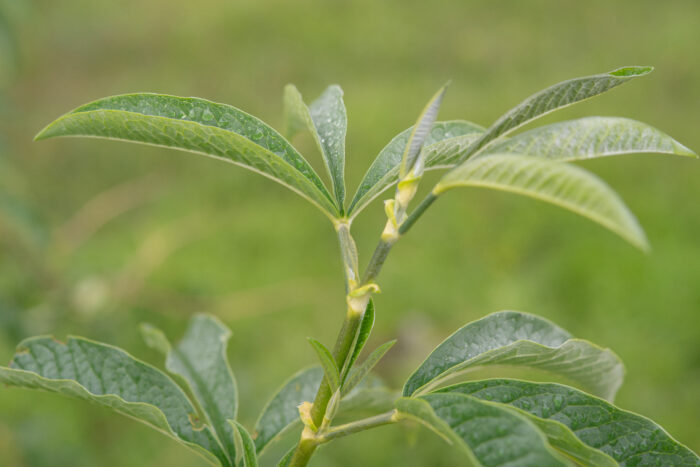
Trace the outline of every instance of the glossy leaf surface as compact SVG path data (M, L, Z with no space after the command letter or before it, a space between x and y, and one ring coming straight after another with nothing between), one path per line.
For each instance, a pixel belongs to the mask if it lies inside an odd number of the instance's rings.
M603 349L581 339L573 339L569 333L545 319L521 312L504 311L491 314L464 326L439 345L410 377L404 386L403 395L408 396L426 392L456 373L486 365L516 365L548 371L566 378L603 397L612 399L623 381L624 369L618 357L608 349Z
M496 154L472 159L457 167L444 176L432 191L437 195L456 187L479 187L500 190L530 197L560 206L592 220L614 232L635 246L643 250L648 250L647 239L637 220L617 194L605 183L595 175L581 168L566 163L543 160L538 157Z
M38 134L36 140L60 136L88 136L136 142L185 150L210 156L240 165L266 176L290 188L305 197L332 218L338 215L337 209L321 180L308 163L281 135L262 121L234 107L195 98L185 98L155 94L132 94L105 98L83 106L57 119Z
M497 138L505 135L533 120L549 113L603 93L635 78L649 74L654 68L646 66L631 66L617 69L607 73L571 79L551 86L529 97L499 118L470 149L463 155L462 160L464 160Z
M307 127L320 151L331 180L338 207L342 210L345 198L344 170L345 166L345 140L347 129L347 118L345 106L343 100L343 92L340 86L334 85L328 87L317 100L307 107L296 87L288 84L285 88L285 117L287 121L287 134L291 135L302 125Z

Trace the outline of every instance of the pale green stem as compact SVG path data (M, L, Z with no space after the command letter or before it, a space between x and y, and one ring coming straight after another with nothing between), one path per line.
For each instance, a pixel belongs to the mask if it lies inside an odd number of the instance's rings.
M391 410L391 411L378 415L335 427L322 435L320 442L323 443L352 434L362 431L381 426L397 422L396 415L396 410Z

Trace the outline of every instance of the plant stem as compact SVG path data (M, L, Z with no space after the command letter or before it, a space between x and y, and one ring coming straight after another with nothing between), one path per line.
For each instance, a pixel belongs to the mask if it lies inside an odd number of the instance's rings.
M379 273L394 243L395 242L388 242L382 239L378 244L365 271L362 281L363 285L367 284L375 279Z
M399 227L399 234L402 235L406 233L413 225L417 220L438 197L431 191L421 202Z
M342 425L340 425L328 431L321 436L321 442L323 443L342 437L362 431L396 422L396 410L391 410L391 411L378 415Z

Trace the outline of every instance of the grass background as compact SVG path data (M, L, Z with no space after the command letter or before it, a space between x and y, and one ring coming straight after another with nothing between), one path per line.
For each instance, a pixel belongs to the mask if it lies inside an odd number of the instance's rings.
M303 338L312 335L330 346L343 316L342 278L333 229L315 209L282 187L236 167L182 153L105 141L60 140L32 143L33 134L56 116L85 102L108 95L140 90L195 96L233 104L281 127L281 90L293 81L307 97L317 96L329 82L343 85L348 112L347 181L351 193L375 155L392 136L412 124L427 98L447 79L453 79L440 119L464 118L486 125L524 97L557 81L634 64L656 66L653 75L543 119L553 121L588 115L620 115L654 124L698 152L700 5L697 0L559 1L415 1L125 0L118 2L86 0L0 0L0 200L4 209L0 224L0 361L8 361L18 340L39 333L84 335L120 346L154 363L160 359L140 342L136 324L148 320L178 336L192 312L214 312L235 331L229 351L241 392L240 419L250 428L268 396L290 374L315 360ZM378 370L397 387L433 346L464 323L500 309L519 309L550 318L577 335L614 349L627 364L627 379L616 400L619 406L650 416L692 449L700 451L700 216L698 209L700 167L696 160L649 155L612 158L585 164L617 188L646 228L654 251L646 257L600 227L543 203L488 191L459 189L440 201L396 248L382 275L373 344L398 336L399 344ZM200 466L199 458L159 434L109 411L47 394L0 388L0 466ZM459 457L428 431L389 426L321 449L313 465L454 465ZM375 203L357 219L354 230L364 265L383 224L382 203ZM320 169L320 160L307 137L293 141ZM263 460L272 466L284 444Z

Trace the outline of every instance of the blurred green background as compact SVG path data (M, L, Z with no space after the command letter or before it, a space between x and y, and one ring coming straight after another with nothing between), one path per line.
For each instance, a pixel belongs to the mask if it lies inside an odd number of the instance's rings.
M348 112L347 173L349 191L353 191L374 156L391 137L412 124L425 101L446 79L453 79L440 119L465 118L485 125L532 92L566 78L607 71L623 65L655 65L653 75L544 119L551 121L598 114L631 117L661 128L697 152L700 93L700 3L696 0L560 1L415 1L119 0L0 0L0 361L8 361L18 340L38 333L78 334L114 344L159 365L159 357L141 343L136 324L149 320L177 337L193 312L214 312L235 331L229 351L241 392L240 418L250 428L268 396L288 375L315 361L305 336L331 344L344 313L342 276L333 229L319 212L286 189L232 165L172 151L104 141L60 140L32 143L32 136L53 118L85 102L108 95L141 90L200 97L236 105L281 128L281 90L292 81L310 100L331 82L343 85ZM466 322L500 309L519 309L550 318L577 335L614 349L627 364L627 379L616 400L619 406L650 416L692 449L700 451L700 182L700 167L697 160L647 155L605 159L585 164L616 187L646 228L654 251L644 256L607 231L572 214L526 199L490 191L457 190L440 201L396 248L380 279L374 344L398 337L399 343L378 371L396 387L436 343ZM0 466L200 466L202 460L162 435L103 409L47 394L0 388ZM389 426L329 445L316 456L313 465L453 465L458 458L430 432ZM382 203L376 202L353 226L364 264L383 225ZM318 166L320 160L307 138L293 141ZM270 466L287 445L282 443L263 460Z

